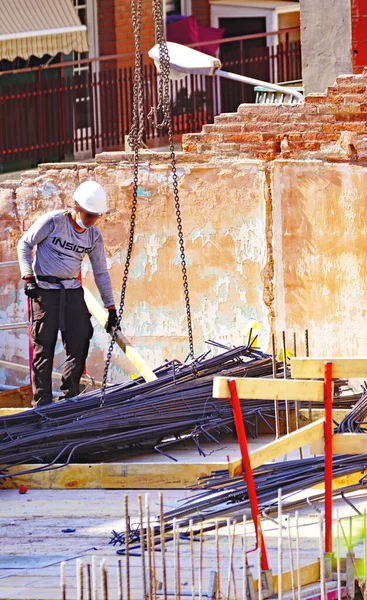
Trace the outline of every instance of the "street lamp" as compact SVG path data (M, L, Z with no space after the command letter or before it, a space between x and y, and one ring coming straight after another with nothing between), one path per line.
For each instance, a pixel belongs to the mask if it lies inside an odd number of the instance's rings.
M256 86L261 86L264 88L284 94L292 96L299 102L303 102L303 95L292 87L285 87L242 75L225 71L221 69L221 63L219 59L183 45L167 41L167 45L170 59L170 79L179 80L190 74L217 76ZM159 72L159 45L155 45L147 54L154 60L157 69Z

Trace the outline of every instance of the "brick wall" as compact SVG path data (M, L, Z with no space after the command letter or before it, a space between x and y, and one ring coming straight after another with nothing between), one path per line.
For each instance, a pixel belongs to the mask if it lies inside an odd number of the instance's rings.
M210 9L209 0L193 0L192 5L192 13L196 18L198 23L203 26L210 27Z
M97 4L98 16L98 25L99 47L99 55L108 55L116 53L116 41L115 18L115 0L98 0Z
M363 67L367 65L367 37L366 33L367 29L367 0L351 0L351 16L352 38L352 51L353 71L356 73L362 73Z
M367 134L367 69L360 75L343 75L337 78L335 84L327 89L324 94L311 94L306 96L304 104L292 105L269 105L241 104L236 113L222 114L216 117L213 124L204 125L202 133L183 135L183 151L188 152L196 152L201 154L224 155L244 155L250 158L259 158L270 160L278 156L291 157L309 156L310 151L313 155L338 160L356 158L352 148L348 148L351 144L355 145L360 158L367 158L367 146L365 138Z
M116 45L116 52L125 54L127 55L119 60L119 66L130 66L134 64L134 39L131 18L131 5L130 0L115 0ZM155 43L155 39L152 12L150 3L144 1L141 22L141 49L144 55Z

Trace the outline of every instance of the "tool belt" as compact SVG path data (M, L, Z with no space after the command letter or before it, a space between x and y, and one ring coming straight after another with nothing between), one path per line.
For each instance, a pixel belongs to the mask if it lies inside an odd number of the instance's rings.
M59 328L61 332L65 331L65 318L66 296L66 291L63 285L63 281L71 281L79 278L64 278L64 279L49 275L36 275L36 278L40 281L47 282L53 284L60 284L60 294L59 317Z
M62 284L63 281L69 281L78 279L76 278L59 278L54 276L44 275L36 275L36 278L40 281L42 281L55 284Z

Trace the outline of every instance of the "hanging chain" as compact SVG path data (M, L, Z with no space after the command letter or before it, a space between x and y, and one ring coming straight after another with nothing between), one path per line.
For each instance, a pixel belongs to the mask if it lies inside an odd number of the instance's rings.
M189 341L190 357L194 359L194 349L192 323L188 281L181 213L178 185L175 150L174 148L170 93L170 60L169 53L164 33L164 20L162 8L162 0L152 0L153 4L153 16L155 24L156 36L157 43L159 47L159 68L158 103L157 107L153 107L149 113L148 117L156 128L167 128L172 174L173 191L177 224L179 246L181 262L183 284L186 309L188 336ZM162 114L162 120L158 123L158 117Z
M124 269L119 306L116 323L109 346L104 370L101 394L101 407L104 407L108 373L114 346L121 321L124 309L126 289L133 247L137 207L139 166L139 149L142 144L144 129L144 104L143 81L142 65L140 43L140 32L142 0L131 0L132 21L135 43L135 64L133 94L133 114L131 131L128 138L128 142L133 150L133 191L130 221L129 240Z

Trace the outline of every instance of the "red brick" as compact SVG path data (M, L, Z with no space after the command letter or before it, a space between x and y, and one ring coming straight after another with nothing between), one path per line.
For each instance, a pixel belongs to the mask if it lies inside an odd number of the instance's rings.
M182 143L182 146L183 152L191 152L196 153L197 151L197 145L193 143Z
M304 97L306 98L304 99L305 103L321 104L326 102L327 101L326 94L310 94Z
M267 142L267 141L280 142L284 138L284 134L270 133L264 133L260 136L262 137L262 141ZM296 134L299 135L300 137L300 134Z
M191 133L187 134L183 134L182 138L182 142L184 143L186 142L190 143L195 142L200 142L204 140L204 135L201 133Z
M365 94L366 92L366 84L357 84L343 85L339 84L341 85L331 86L333 87L328 87L327 92L328 95L339 94Z
M232 142L236 143L261 141L260 140L260 134L258 133L242 133L240 134L223 134L223 142Z
M230 123L226 124L221 124L213 123L215 124L204 125L203 128L203 132L206 133L210 133L215 132L220 133L241 132L242 130L242 125L240 124L234 124Z
M336 122L342 121L345 122L366 121L367 121L367 114L366 112L362 113L358 113L354 114L342 112L343 113L336 114L335 117Z
M214 117L214 123L226 123L243 122L243 118L237 113L224 113Z

